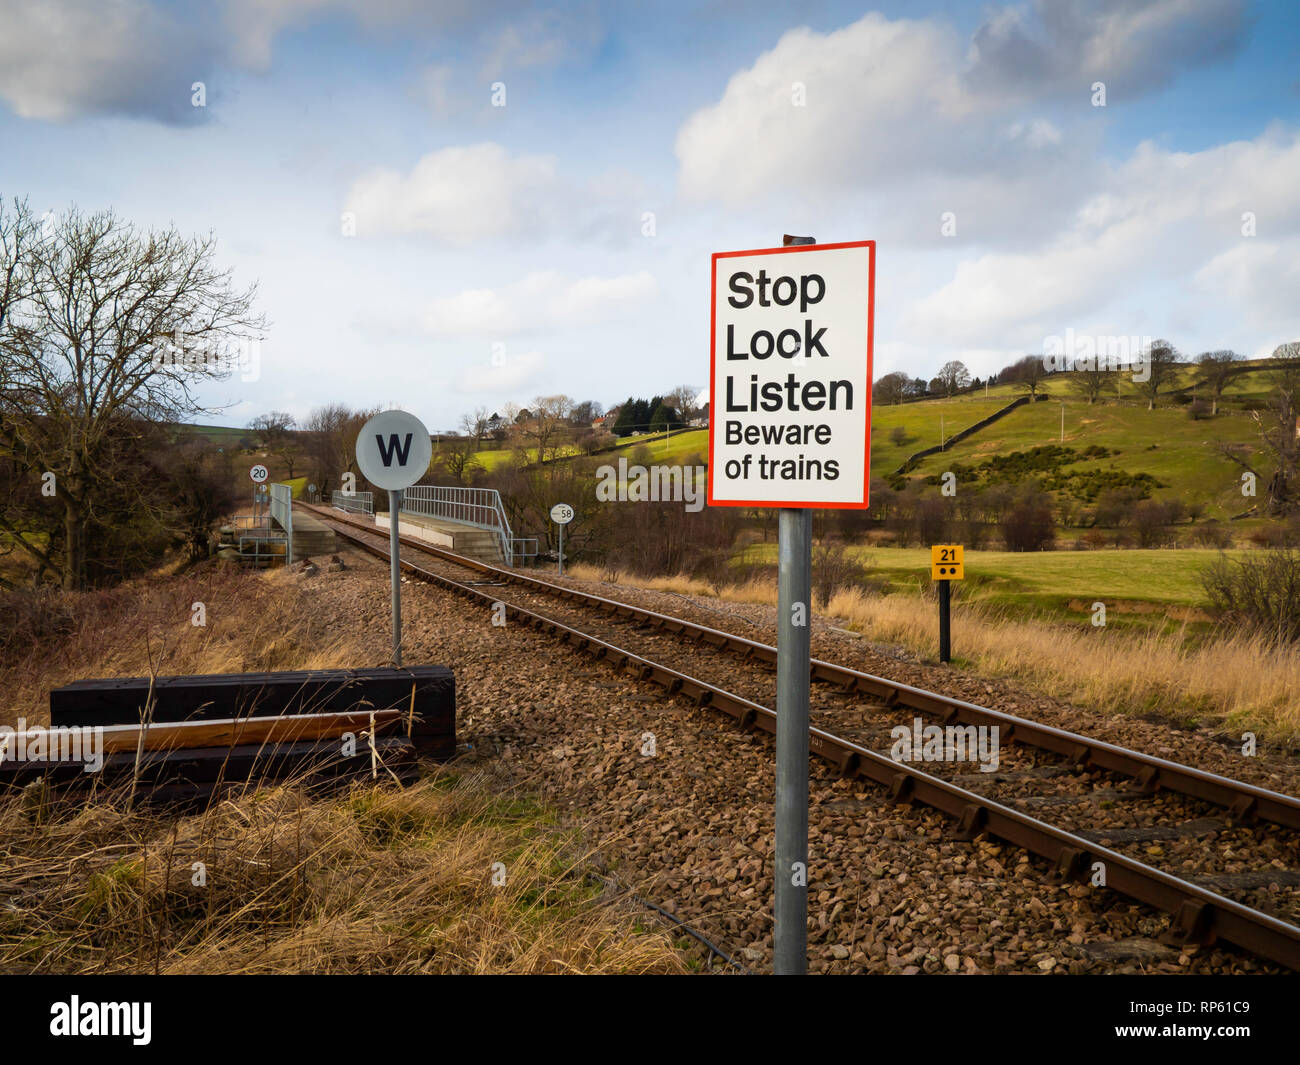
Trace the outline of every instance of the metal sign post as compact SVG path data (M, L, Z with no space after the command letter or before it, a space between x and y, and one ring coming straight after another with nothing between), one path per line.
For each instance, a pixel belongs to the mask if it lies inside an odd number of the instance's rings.
M713 255L710 447L708 504L718 506L774 506L779 508L778 627L774 844L774 968L777 975L804 975L807 970L809 740L812 507L865 509L869 502L870 403L875 243L868 241L817 246L814 238L785 236L782 247Z
M372 417L363 426L356 443L356 457L362 475L375 486L388 491L390 531L390 567L392 614L392 657L395 666L401 666L400 547L400 512L404 489L416 483L426 472L432 456L431 438L423 423L413 415L399 410L389 410Z
M563 550L564 528L573 519L575 512L570 505L563 503L558 503L550 510L550 517L558 526L558 545L557 574L563 577Z
M390 565L392 629L392 656L394 666L401 666L401 620L400 597L400 565L399 518L403 495L402 489L390 489L388 493L390 524Z

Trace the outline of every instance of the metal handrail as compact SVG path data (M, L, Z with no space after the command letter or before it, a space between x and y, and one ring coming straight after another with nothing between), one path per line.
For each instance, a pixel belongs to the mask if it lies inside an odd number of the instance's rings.
M402 512L428 517L441 518L494 532L506 565L513 566L517 544L524 540L513 536L499 493L496 489L419 485L405 489L401 507ZM528 552L522 549L521 556L526 557Z
M291 565L293 561L293 527L292 486L282 483L272 483L270 487L270 516L286 532L286 565Z
M363 514L373 516L373 494L368 491L361 491L345 492L334 489L331 500L331 507L345 512Z

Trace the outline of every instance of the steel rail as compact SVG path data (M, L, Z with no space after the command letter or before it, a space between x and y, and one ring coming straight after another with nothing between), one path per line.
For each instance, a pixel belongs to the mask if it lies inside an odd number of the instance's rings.
M969 839L983 833L1021 847L1051 862L1056 876L1079 882L1090 881L1096 863L1103 862L1106 887L1173 915L1166 939L1178 945L1209 945L1221 940L1300 972L1300 927L1256 910L905 764L899 763L858 744L814 727L810 731L810 752L833 766L842 777L859 777L884 785L893 801L904 803L920 802L957 819L960 833ZM639 680L656 682L669 695L684 695L698 706L718 710L735 719L746 732L758 729L775 736L776 714L773 710L700 679L688 675L498 597L486 591L423 568L407 560L399 560L402 568L418 577L489 606L501 602L507 614L621 670L634 670ZM356 533L341 532L348 539L379 558L389 559L387 550Z
M1133 779L1144 793L1162 789L1223 807L1235 819L1247 823L1262 821L1300 831L1300 799L1288 795L1059 728L816 658L811 661L811 679L838 685L846 695L863 692L882 699L888 708L900 706L938 715L944 724L999 725L1001 742L1016 742L1063 756L1083 767L1093 767ZM550 595L586 603L612 615L626 617L774 666L777 652L774 646L640 607L552 583L487 564L405 536L402 542L432 555ZM328 515L329 520L368 529L363 523Z

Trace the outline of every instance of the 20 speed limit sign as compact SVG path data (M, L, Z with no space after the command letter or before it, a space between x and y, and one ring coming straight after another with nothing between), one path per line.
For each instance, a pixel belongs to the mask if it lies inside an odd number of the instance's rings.
M260 485L268 480L269 472L267 468L261 464L256 464L250 468L250 477L253 482Z

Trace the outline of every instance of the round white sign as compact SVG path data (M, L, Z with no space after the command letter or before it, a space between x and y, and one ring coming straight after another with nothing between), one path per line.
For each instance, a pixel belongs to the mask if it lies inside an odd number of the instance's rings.
M570 505L563 503L558 503L551 508L550 514L551 520L560 525L565 525L570 523L575 515L574 509Z
M404 411L390 410L376 415L366 422L358 437L356 447L357 462L364 477L379 489L398 490L414 485L426 473L432 457L432 443L428 431L418 418Z
M250 477L253 482L257 484L261 484L268 480L269 474L268 468L261 464L256 464L250 468Z

